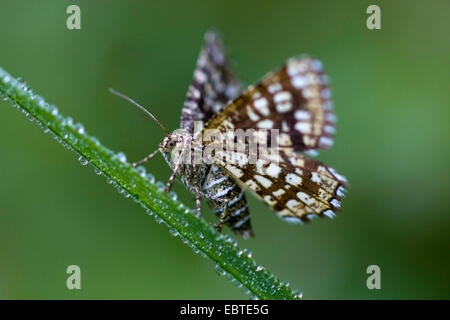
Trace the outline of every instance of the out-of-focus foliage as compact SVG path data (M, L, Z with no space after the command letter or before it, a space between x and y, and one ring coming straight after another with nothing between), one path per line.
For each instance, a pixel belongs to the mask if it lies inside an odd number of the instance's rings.
M382 30L367 30L366 23L368 1L294 1L290 2L240 1L165 2L161 1L76 1L81 9L81 30L66 30L68 1L18 1L0 2L0 65L13 74L21 76L48 100L64 108L63 112L79 120L106 145L125 152L130 160L140 159L154 149L163 137L162 131L139 111L125 105L108 93L107 88L113 87L128 94L151 110L171 129L178 128L180 111L205 31L213 26L221 31L236 63L236 71L247 84L252 83L294 54L308 53L321 59L333 82L333 92L339 123L335 146L318 157L347 176L351 185L343 209L335 220L322 219L305 226L289 225L279 220L263 203L249 196L256 238L245 242L258 261L302 291L305 298L449 298L450 242L450 218L447 206L450 154L448 146L450 109L449 80L450 24L446 15L450 8L448 1L399 1L381 2ZM217 276L211 265L142 213L142 209L123 197L32 124L6 103L0 102L0 298L246 298L232 284ZM82 291L66 290L66 267L72 264L80 265L82 272ZM373 263L381 267L381 291L368 291L366 268ZM157 180L165 180L171 172L160 157L148 164L149 171L157 173ZM184 203L192 202L192 196L179 185L175 188ZM209 220L213 216L205 206L204 214Z

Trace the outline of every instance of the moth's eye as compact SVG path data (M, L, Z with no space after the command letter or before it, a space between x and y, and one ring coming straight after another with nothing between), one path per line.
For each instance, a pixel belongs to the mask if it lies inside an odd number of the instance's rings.
M168 142L168 147L173 148L175 146L175 142L171 140L171 141Z

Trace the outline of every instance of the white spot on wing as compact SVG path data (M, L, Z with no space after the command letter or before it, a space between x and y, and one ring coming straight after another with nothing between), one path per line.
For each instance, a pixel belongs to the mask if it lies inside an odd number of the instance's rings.
M330 218L334 218L336 216L334 212L330 210L327 210L323 212L323 214Z
M292 109L292 104L290 102L286 101L279 103L276 106L277 111L281 113L287 112L288 111Z
M297 110L294 115L294 117L298 120L309 120L311 117L310 113L308 111L304 110Z
M327 137L323 136L321 138L320 136L319 142L319 146L322 148L328 148L332 146L333 144L333 140Z
M285 190L283 189L278 189L278 190L273 192L272 194L276 197L278 198L285 193Z
M294 212L296 209L300 204L297 200L294 199L291 199L286 202L287 207L293 210Z
M282 88L280 83L273 83L275 84L271 84L268 88L268 91L273 94L274 93L282 89Z
M264 129L271 129L273 126L273 121L268 119L260 121L257 124L258 127Z
M265 188L269 188L272 184L272 182L268 179L264 177L259 175L255 175L255 179Z
M327 125L323 127L323 131L326 133L331 134L335 134L336 130L333 126Z
M235 177L240 178L243 174L242 170L232 165L226 165L225 167L229 172L235 176Z
M274 178L278 178L280 171L281 173L281 168L278 166L272 163L267 167L266 171L268 175Z
M304 134L310 134L311 132L311 124L308 122L297 122L295 125L295 129L300 132Z
M290 173L286 175L286 182L292 185L299 186L297 185L301 185L302 181L301 177L298 176L298 175L291 173Z
M307 83L306 84L306 79L302 76L295 76L291 81L293 86L297 89L301 89L305 87Z
M314 202L315 200L307 194L303 192L298 192L297 195L300 200L308 206L310 206L315 203Z
M345 188L341 186L340 185L336 192L336 194L340 197L344 197L345 195Z
M198 69L196 71L195 69L194 76L195 80L199 83L202 84L207 81L207 77L204 72Z
M334 206L332 207L339 208L341 207L341 204L337 199L333 199L330 203Z
M284 101L293 99L292 98L292 96L290 92L286 91L283 91L279 92L274 95L274 99L275 103L278 103Z
M328 168L331 173L339 180L345 183L347 183L347 179L345 177L340 174L336 172L336 170L332 168Z
M254 112L253 112L252 108L249 106L247 106L247 113L249 117L252 121L256 121L255 122L259 120L261 118Z
M268 106L268 102L266 98L260 98L256 100L255 100L253 104L254 104L255 108L262 114L266 116L268 116L270 112Z
M293 58L288 61L287 69L287 73L291 76L292 76L299 73L304 72L307 70L308 66L306 62L306 61L298 59L299 58Z
M284 220L289 223L296 224L301 224L303 223L300 218L293 216L283 216L285 217L280 217Z

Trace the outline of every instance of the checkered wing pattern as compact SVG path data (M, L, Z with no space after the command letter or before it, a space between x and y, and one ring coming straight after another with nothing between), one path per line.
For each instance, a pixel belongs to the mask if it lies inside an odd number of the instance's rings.
M206 122L214 115L220 112L224 105L241 93L242 89L240 82L231 70L229 59L220 36L214 32L208 32L205 36L205 43L200 53L192 82L188 90L187 96L182 111L180 128L192 133L194 129L194 121ZM212 210L237 234L241 235L245 238L253 236L250 220L250 215L245 195L238 184L227 171L212 165L206 168L206 177L200 182L203 193L209 197L207 201Z
M222 131L240 129L280 129L279 144L281 148L291 148L298 152L302 152L317 149L326 149L332 146L335 129L336 116L333 112L332 103L330 99L331 94L328 84L328 78L324 73L320 61L305 57L296 57L290 59L284 67L277 71L269 74L259 83L250 87L241 95L223 109L207 123L206 129L218 129Z
M304 152L317 149L326 149L332 146L336 119L332 109L327 76L323 73L322 64L317 60L305 57L290 59L284 67L277 71L269 74L259 83L250 87L241 95L226 106L207 123L203 132L208 135L207 130L213 129L227 136L232 130L243 129L255 129L255 135L263 130L279 129L279 134L277 138L278 152L258 156L256 163L249 161L248 147L244 152L240 151L219 150L216 154L216 159L222 159L218 163L229 172L244 186L266 202L282 217L292 222L306 221L316 216L324 216L333 217L340 207L347 182L345 177L318 161L305 156ZM271 149L272 139L265 139ZM261 143L260 137L254 138Z
M189 87L186 99L182 110L181 121L181 128L191 132L193 131L193 125L194 121L201 121L205 122L221 110L224 105L241 93L242 88L240 82L232 72L230 67L230 63L220 36L214 32L208 32L205 36L205 43L200 53L194 73L193 81Z
M341 206L341 201L345 194L345 188L347 184L346 178L317 160L289 150L280 150L279 155L259 158L255 164L226 162L221 165L247 188L272 207L280 217L290 222L297 222L308 221L317 216L326 216L333 218Z

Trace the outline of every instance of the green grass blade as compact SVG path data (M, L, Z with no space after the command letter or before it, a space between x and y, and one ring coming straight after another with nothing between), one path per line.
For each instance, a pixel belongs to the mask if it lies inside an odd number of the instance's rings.
M166 224L169 228L171 234L178 237L195 251L214 263L219 274L228 278L253 298L258 299L298 299L302 296L298 291L291 289L288 284L282 282L265 268L257 265L248 250L239 248L237 242L228 236L217 232L213 227L202 218L197 218L190 209L175 199L175 196L162 192L160 183L155 183L153 176L146 173L143 167L135 169L127 162L124 154L114 152L102 145L98 139L87 134L85 128L79 123L75 123L72 118L62 116L56 107L47 103L42 97L34 93L25 83L10 76L7 72L0 68L0 95L4 100L8 100L31 120L39 124L44 131L50 133L60 143L76 153L82 163L92 165L97 173L106 177L107 181L115 187L128 198L132 198L144 208L157 222Z

